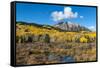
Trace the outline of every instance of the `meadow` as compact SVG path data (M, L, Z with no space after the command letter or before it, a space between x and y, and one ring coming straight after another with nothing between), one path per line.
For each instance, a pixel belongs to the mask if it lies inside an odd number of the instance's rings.
M77 62L92 61L96 61L96 32L88 31L80 31L76 32L62 31L57 29L50 26L42 26L30 25L18 23L16 25L16 63L17 65L21 65L24 64L22 65L39 64L45 64L60 63Z

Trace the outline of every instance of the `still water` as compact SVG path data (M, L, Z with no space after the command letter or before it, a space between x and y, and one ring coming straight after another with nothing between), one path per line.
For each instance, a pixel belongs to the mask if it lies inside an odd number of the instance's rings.
M75 62L75 59L71 56L61 56L49 55L49 58L48 56L49 61L57 60L58 61L61 63L70 62Z

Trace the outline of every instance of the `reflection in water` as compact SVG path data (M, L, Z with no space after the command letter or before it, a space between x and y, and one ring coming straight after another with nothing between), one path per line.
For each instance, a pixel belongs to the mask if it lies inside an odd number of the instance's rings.
M56 56L52 54L48 56L48 60L51 61L55 61L55 60L61 63L70 62L75 62L75 59L71 56Z
M60 58L60 62L75 62L75 59L73 57L69 56L64 56Z

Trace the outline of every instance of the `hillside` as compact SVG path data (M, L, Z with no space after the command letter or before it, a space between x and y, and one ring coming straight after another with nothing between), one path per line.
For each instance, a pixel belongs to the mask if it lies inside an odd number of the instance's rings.
M87 28L78 24L70 22L59 22L59 23L54 25L54 27L56 27L66 31L73 31L77 32L82 31L92 31Z
M87 28L78 24L73 23L69 22L60 22L52 26L50 25L45 25L33 23L20 22L16 22L19 24L19 23L23 25L30 25L35 26L40 28L51 29L57 30L60 31L68 31L73 32L86 31L92 31Z
M17 22L16 25L16 63L17 65L24 64L28 64L26 65L33 64L45 64L56 63L73 62L90 61L95 61L96 59L96 32L84 31L68 31L57 28L53 26L47 25L41 25L33 23Z

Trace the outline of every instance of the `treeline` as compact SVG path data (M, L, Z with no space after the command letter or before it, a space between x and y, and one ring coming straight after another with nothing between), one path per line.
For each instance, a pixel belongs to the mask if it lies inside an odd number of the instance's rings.
M50 38L48 34L41 35L37 36L33 35L29 34L31 35L28 35L16 36L16 42L19 43L24 43L33 42L31 43L36 42L44 42L49 43L50 42Z
M55 30L54 28L52 29L53 28L49 26L48 25L48 29L44 29L47 28L47 26L46 26L39 28L41 27L35 24L30 25L28 24L29 25L22 23L21 24L19 23L17 24L16 25L16 42L18 43L22 43L33 42L31 43L36 42L47 42L45 43L54 42L72 42L83 43L87 43L96 42L96 33L94 32L85 31L75 32L70 32Z
M73 35L70 35L66 36L68 35L64 36L59 36L61 35L56 36L56 35L52 37L48 34L43 34L37 35L30 34L26 35L16 36L16 42L19 43L24 43L33 42L31 43L36 42L43 42L47 43L54 42L71 42L84 43L88 43L95 42L96 41L96 37L95 36L85 35L81 35L83 36L79 35L75 35L71 36Z

